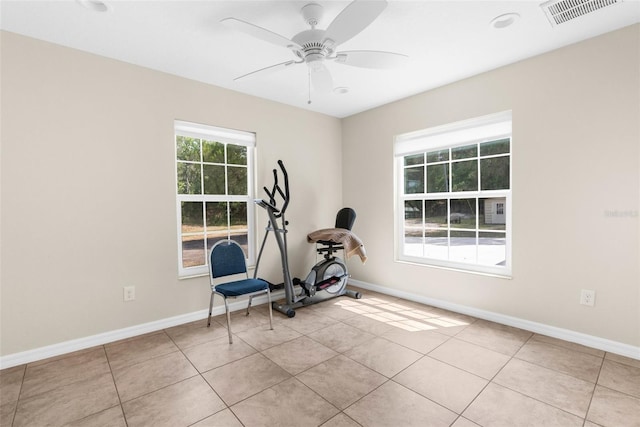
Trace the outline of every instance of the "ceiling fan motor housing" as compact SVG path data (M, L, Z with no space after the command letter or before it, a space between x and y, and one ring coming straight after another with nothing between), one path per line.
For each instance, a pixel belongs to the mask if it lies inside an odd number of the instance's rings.
M309 64L317 61L321 61L333 54L333 49L328 46L323 39L325 31L323 30L310 29L301 32L292 38L293 41L303 48L300 50L294 50L295 54Z

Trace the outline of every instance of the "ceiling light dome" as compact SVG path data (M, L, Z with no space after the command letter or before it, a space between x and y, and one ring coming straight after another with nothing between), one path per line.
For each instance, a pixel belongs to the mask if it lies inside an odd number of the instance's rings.
M98 12L106 12L110 11L110 6L105 3L105 2L98 0L77 0L79 4L80 4L87 9Z
M506 13L501 15L500 15L491 20L490 24L493 28L498 29L505 28L512 25L516 21L521 17L518 13Z

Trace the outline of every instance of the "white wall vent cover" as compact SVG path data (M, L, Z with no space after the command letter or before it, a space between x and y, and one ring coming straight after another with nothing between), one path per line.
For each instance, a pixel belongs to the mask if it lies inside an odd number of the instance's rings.
M541 4L540 6L545 13L552 26L556 26L605 7L619 3L623 0L552 0Z

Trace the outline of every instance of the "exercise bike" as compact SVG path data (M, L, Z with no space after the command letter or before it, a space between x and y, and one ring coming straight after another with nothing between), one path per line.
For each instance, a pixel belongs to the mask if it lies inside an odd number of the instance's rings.
M255 203L267 211L269 219L256 263L254 278L256 278L260 261L269 233L273 232L280 251L284 283L277 285L269 285L275 290L285 288L285 303L273 302L272 308L286 315L290 318L294 317L296 308L313 304L344 295L359 299L361 294L346 288L349 275L346 264L334 254L345 247L339 243L329 240L320 240L316 242L316 250L318 254L323 254L323 260L316 264L305 279L291 278L288 264L287 233L288 222L285 218L285 213L290 199L288 175L282 160L277 160L284 179L284 191L278 183L278 171L273 169L274 184L271 190L264 186L264 190L268 196L268 200L256 199ZM349 208L344 208L338 212L336 219L336 228L342 228L350 230L355 220L355 211ZM282 200L282 204L278 208L277 201L278 195Z

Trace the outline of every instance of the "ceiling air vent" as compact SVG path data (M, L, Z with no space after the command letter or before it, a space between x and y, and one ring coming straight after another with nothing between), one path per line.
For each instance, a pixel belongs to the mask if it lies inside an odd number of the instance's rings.
M579 17L596 11L602 8L613 5L622 1L623 0L552 0L541 4L541 6L552 26L556 26L567 22Z

